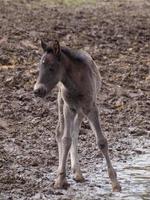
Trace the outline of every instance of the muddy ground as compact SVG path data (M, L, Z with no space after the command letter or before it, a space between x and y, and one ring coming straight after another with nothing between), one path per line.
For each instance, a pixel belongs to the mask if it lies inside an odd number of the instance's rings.
M147 0L135 0L118 1L108 0L95 3L78 5L65 5L61 2L57 4L51 3L47 1L23 0L16 0L12 1L0 0L0 200L13 199L78 199L74 196L71 196L62 190L60 191L53 190L51 186L58 164L58 152L55 137L55 129L57 122L57 88L44 100L34 98L33 92L33 88L37 75L37 64L42 54L40 46L40 38L44 38L47 41L53 38L59 39L61 44L74 48L81 48L90 53L98 65L103 81L101 92L98 96L98 101L99 111L103 132L107 135L111 157L113 161L123 163L137 155L143 153L143 148L148 150L149 146L150 126L150 16L150 2ZM80 132L79 143L79 148L81 168L86 171L88 168L90 176L92 172L92 166L103 162L103 157L96 147L94 135L91 131L88 122L84 121ZM108 181L106 176L106 181L99 183L100 187L105 187ZM70 177L70 163L68 166L68 177ZM78 187L82 187L81 183Z

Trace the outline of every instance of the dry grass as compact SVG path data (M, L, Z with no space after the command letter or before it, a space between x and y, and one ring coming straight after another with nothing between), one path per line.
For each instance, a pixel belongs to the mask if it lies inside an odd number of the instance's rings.
M96 3L96 0L40 0L41 3L51 4L66 5L70 6L71 5L76 5L87 4L91 3L89 4L94 3Z

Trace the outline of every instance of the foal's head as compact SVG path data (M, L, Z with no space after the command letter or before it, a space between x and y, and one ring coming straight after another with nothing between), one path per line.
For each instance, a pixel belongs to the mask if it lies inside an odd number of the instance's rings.
M35 85L34 86L34 92L35 96L43 97L54 88L55 85L61 80L63 71L63 68L62 68L60 63L61 49L58 41L54 41L51 45L48 45L42 41L41 40L41 45L44 51L44 53L40 61L39 68L39 74Z

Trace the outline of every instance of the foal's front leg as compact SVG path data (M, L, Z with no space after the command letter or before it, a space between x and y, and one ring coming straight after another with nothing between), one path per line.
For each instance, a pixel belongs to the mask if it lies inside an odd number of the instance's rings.
M63 135L64 129L64 121L63 108L64 104L63 100L61 96L61 90L59 89L57 101L58 101L58 124L56 130L56 140L58 145L59 161L59 166L60 164L61 158L62 156L61 157L62 151L62 147L61 140Z
M67 185L66 174L66 165L67 157L71 144L71 135L73 124L73 123L76 113L72 112L67 104L64 104L64 132L61 141L62 152L61 155L61 159L59 163L58 172L58 176L56 180L55 181L54 187L58 189L65 188L66 188L68 184Z
M82 175L79 164L78 151L77 147L78 145L78 139L80 126L83 118L83 114L79 113L75 116L75 117L73 125L72 138L72 142L70 151L71 163L71 167L73 171L74 179L74 180L78 182L82 182L84 181L84 177Z

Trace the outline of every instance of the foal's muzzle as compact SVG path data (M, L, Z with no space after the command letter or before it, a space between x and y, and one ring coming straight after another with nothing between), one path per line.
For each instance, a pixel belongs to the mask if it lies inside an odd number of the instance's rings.
M41 84L37 85L39 84L35 84L34 89L34 95L37 97L41 97L42 98L46 96L47 92L47 90L45 86Z

